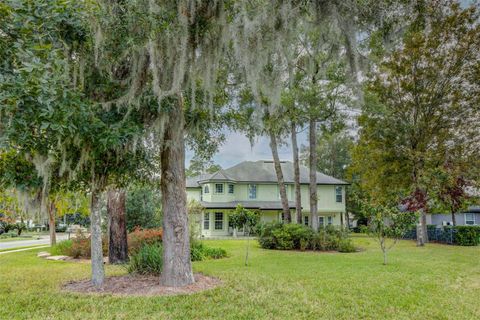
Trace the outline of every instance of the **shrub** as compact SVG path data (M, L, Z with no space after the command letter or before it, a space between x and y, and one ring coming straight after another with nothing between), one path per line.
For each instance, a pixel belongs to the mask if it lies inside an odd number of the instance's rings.
M147 274L151 274L158 275L161 273L163 265L163 258L162 247L160 243L150 244L146 243L134 254L130 256L130 261L128 267L128 273Z
M133 255L140 250L143 245L148 244L157 244L162 242L162 237L163 233L161 228L153 229L147 229L135 228L132 232L128 234L128 246L129 254Z
M195 241L191 242L190 254L191 256L191 261L201 261L205 259L205 247L201 242L197 241Z
M53 255L64 255L71 256L72 248L73 244L73 240L65 240L60 242L55 245L50 249L50 253Z
M355 251L353 244L349 238L346 231L338 230L331 226L325 228L321 228L318 232L314 232L311 228L298 224L269 223L271 224L265 224L258 228L259 234L259 242L261 247L267 249L290 250L307 250L307 249L323 251L333 250L345 252L350 252Z
M191 261L201 261L209 258L210 259L218 259L223 258L227 256L227 251L222 248L212 248L205 245L201 242L197 241L192 241L191 244Z
M455 244L457 244L463 246L476 246L480 244L480 227L478 226L456 226L455 225L454 230L456 230L455 235Z
M91 241L90 237L85 236L82 232L78 231L75 236L75 237L70 240L63 241L57 244L52 250L52 254L56 254L65 255L75 258L80 258L89 259L91 255ZM106 256L108 255L108 244L107 240L104 236L102 242L102 247L103 255Z
M342 239L341 239L339 243L338 250L340 252L348 253L352 252L356 252L356 249L351 240L352 239L346 238Z

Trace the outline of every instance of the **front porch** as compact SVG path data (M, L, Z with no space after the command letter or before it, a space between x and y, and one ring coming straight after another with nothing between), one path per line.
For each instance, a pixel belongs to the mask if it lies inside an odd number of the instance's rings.
M197 229L196 233L203 238L221 239L234 236L234 229L229 221L229 216L236 210L232 208L219 208L217 209L205 209L203 214L194 215L193 227ZM336 225L340 226L344 220L340 218L344 214L340 212L330 213L319 212L319 226ZM284 218L282 210L260 210L260 223L283 222ZM302 214L302 220L305 225L309 225L310 214L307 211ZM236 236L244 237L244 233L242 229L236 231ZM296 212L291 210L292 221L296 221Z

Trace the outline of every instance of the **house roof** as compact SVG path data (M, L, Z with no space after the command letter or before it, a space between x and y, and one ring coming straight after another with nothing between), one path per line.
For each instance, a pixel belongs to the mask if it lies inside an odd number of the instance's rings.
M209 209L232 209L236 208L238 204L241 204L244 208L251 209L274 210L281 210L282 206L281 201L243 201L221 202L203 202L202 200L201 204L204 208ZM295 208L295 203L289 200L289 208Z
M277 183L277 179L273 161L244 161L230 168L220 170L212 174L207 174L194 177L187 179L187 187L192 188L199 187L199 183L211 181L253 182L258 183ZM348 185L348 183L317 171L317 185ZM282 161L281 164L282 171L285 183L291 184L294 183L294 167L292 162L288 161ZM309 169L304 166L300 166L300 184L309 184Z

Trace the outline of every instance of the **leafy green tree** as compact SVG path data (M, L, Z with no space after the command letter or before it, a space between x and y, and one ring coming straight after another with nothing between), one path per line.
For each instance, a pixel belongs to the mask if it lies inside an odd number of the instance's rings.
M132 186L127 190L126 209L126 221L128 232L132 231L135 227L148 228L156 228L161 226L161 198L157 190L149 186Z
M189 167L186 170L186 176L189 177L193 177L197 176L201 174L210 173L214 173L222 169L222 168L219 164L215 164L212 160L206 160L201 158L197 156L195 156L195 157L191 159Z
M480 48L480 28L478 24L478 11L474 6L463 9L456 3L446 1L434 6L421 6L417 8L416 18L403 39L402 45L382 62L369 86L366 102L371 104L366 106L360 119L360 142L355 154L364 190L368 190L377 197L403 200L411 210L421 210L421 230L417 243L422 246L427 239L426 224L426 215L429 209L428 205L432 195L428 172L444 163L444 156L458 145L468 145L472 140L472 121L478 118L478 108L480 96L480 90L478 74L478 52Z
M333 132L329 131L322 131L317 139L318 142L316 150L318 157L317 170L324 173L340 179L346 179L348 166L351 164L351 154L354 144L353 138L348 133L345 129L338 132ZM306 146L302 146L301 153L301 158L303 163L307 163L308 161L310 149Z

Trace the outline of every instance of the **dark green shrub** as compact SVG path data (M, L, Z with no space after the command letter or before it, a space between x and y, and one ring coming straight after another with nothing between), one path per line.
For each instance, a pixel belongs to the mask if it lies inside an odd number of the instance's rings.
M191 257L191 261L201 261L207 259L218 259L223 258L227 256L227 251L221 248L212 248L205 245L202 242L198 241L192 241L191 244L191 251L190 249Z
M352 239L346 238L342 238L339 243L338 250L340 252L348 253L352 252L356 252L356 249L351 240Z
M132 255L130 257L128 268L128 272L130 273L159 275L161 273L163 265L163 257L162 248L161 244L157 243L155 244L146 244L141 247L139 251Z
M271 224L265 224L258 228L259 232L259 242L261 247L267 249L290 250L307 250L307 249L323 251L334 251L351 252L356 250L348 236L348 232L337 229L329 225L325 228L321 228L317 233L305 225L295 224L269 223Z
M455 231L455 244L463 246L476 246L480 244L480 227L478 226L456 226L454 227L453 227Z
M191 242L190 254L191 256L191 261L201 261L205 259L205 247L202 242L196 241L195 241Z
M207 257L213 259L220 259L226 257L227 257L227 253L225 249L221 248L215 248L206 247L207 251Z
M73 240L65 240L60 242L55 245L50 249L50 253L53 255L62 255L71 256L72 248L73 244Z

